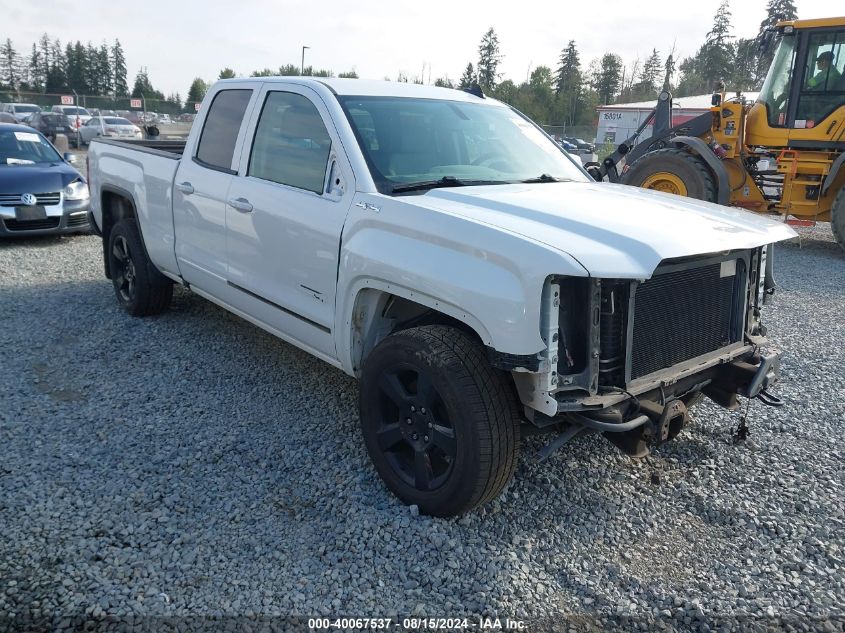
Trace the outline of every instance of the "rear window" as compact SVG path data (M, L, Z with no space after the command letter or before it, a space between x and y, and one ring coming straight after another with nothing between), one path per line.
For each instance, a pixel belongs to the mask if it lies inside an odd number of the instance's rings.
M64 124L66 120L65 116L60 114L41 114L43 120L52 123L57 123Z
M40 107L33 105L15 105L15 111L19 113L24 112L40 112Z
M103 119L106 124L113 125L133 125L131 122L124 118L114 117L104 117Z
M75 107L63 107L62 112L67 115L91 116L85 108Z
M225 90L220 92L214 97L205 121L199 142L196 157L200 162L210 167L230 171L237 138L244 115L252 94L252 90Z

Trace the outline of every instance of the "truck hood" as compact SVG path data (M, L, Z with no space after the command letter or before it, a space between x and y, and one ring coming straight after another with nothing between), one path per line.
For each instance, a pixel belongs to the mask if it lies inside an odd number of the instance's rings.
M432 190L421 196L404 200L435 210L467 218L551 246L575 258L594 277L648 279L660 262L665 259L757 247L793 237L797 234L785 223L745 211L682 197L617 184L586 182L563 182L559 183L478 186Z

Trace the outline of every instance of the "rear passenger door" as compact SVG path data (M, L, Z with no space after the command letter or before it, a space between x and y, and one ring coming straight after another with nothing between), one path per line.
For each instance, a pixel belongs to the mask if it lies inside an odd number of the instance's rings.
M180 272L185 280L219 297L226 292L226 201L231 181L239 166L241 146L246 126L242 124L248 116L256 91L252 88L232 86L218 91L213 98L204 119L196 123L203 128L189 155L183 155L173 185L173 207L175 250Z
M335 297L340 236L354 190L352 171L341 148L338 136L326 107L317 93L307 87L268 83L261 92L249 134L243 149L239 169L230 188L226 213L228 278L230 286L240 291L238 306L312 351L329 358L336 358L333 334Z

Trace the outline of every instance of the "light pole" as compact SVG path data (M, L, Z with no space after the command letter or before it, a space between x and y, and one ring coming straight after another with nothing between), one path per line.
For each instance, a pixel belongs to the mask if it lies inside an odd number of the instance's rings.
M308 46L302 46L301 68L301 75L304 75L304 62L305 50L311 48Z

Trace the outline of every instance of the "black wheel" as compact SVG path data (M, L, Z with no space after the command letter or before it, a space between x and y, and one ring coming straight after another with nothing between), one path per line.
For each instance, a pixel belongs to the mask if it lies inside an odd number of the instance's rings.
M837 194L832 204L831 211L831 225L834 236L839 245L845 250L845 186L843 186Z
M712 202L717 201L717 188L715 180L702 159L683 150L672 148L666 148L650 152L638 158L622 176L622 183L630 185L675 194Z
M513 475L518 457L519 441L519 412L513 386L506 374L491 367L482 346L467 334L455 328L439 325L428 325L401 331L386 338L373 351L364 364L360 388L360 415L363 434L367 449L376 469L390 490L407 504L416 504L424 514L445 517L460 515L496 497Z
M173 290L173 283L158 271L146 255L135 220L131 219L124 219L115 224L110 233L108 246L109 268L116 295L119 303L132 316L145 316L157 314L167 309L171 301Z

